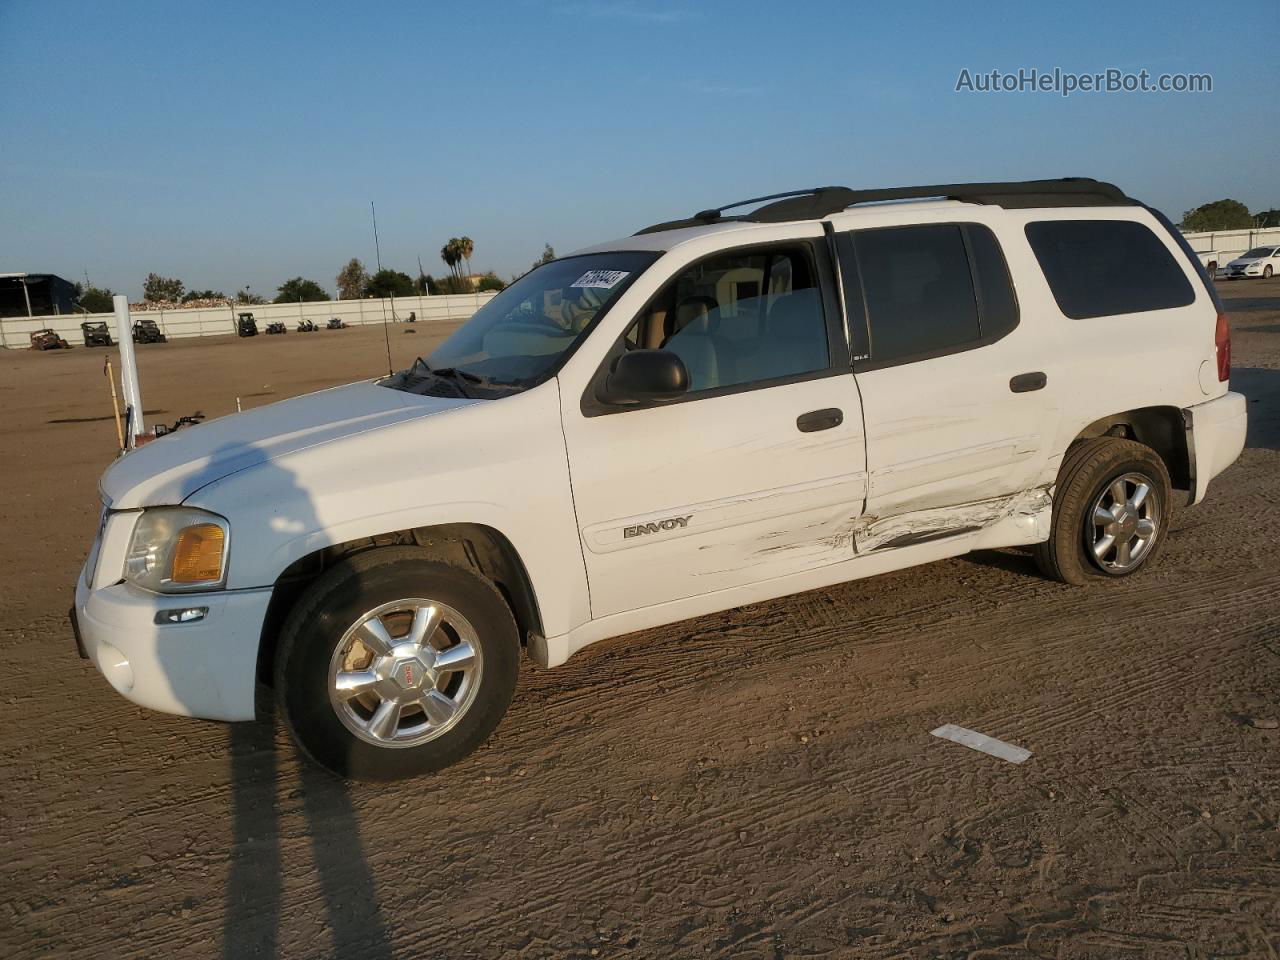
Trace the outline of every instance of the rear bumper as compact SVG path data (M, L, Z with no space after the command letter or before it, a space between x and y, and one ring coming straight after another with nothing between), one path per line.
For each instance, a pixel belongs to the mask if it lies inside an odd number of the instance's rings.
M139 705L167 713L228 721L253 720L259 639L271 593L271 589L232 591L205 594L157 595L123 582L91 591L79 577L72 619L78 646L117 692ZM202 620L190 623L156 624L156 616L162 609L204 607L209 610Z
M1191 455L1192 478L1191 503L1203 502L1210 481L1234 462L1243 451L1247 425L1246 399L1241 393L1229 392L1220 397L1188 408L1183 411L1187 434L1188 449Z

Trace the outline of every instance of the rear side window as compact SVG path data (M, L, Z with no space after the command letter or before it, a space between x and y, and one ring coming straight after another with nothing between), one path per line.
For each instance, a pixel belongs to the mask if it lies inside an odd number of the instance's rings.
M1166 246L1143 224L1122 220L1060 220L1030 222L1024 230L1061 311L1069 318L1080 319L1182 307L1191 304L1196 299L1191 284Z
M860 291L847 290L846 301L865 303L868 343L865 350L872 364L898 363L956 352L989 343L1009 333L1018 323L1018 307L998 241L986 227L975 224L938 224L858 231L838 238L847 284L860 282Z

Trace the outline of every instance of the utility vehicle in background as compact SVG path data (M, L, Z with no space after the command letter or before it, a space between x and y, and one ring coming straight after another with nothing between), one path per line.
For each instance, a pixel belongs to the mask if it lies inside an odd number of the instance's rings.
M156 321L151 318L142 318L135 321L132 328L132 337L135 343L147 344L152 343L163 343L167 341L167 337L160 329Z
M1106 182L1071 179L863 190L823 187L704 211L540 265L499 293L429 355L400 373L263 406L167 435L117 460L101 478L102 520L77 586L74 613L83 650L120 694L159 711L236 721L253 719L258 683L273 685L279 713L305 754L344 777L391 778L441 769L471 752L495 729L514 694L521 650L545 668L604 638L982 549L1030 545L1044 574L1074 584L1119 582L1152 566L1169 538L1175 490L1195 505L1244 447L1245 398L1231 391L1228 320L1194 253L1166 218Z
M82 322L80 326L86 347L104 346L108 347L114 344L108 327L105 322Z
M42 351L60 349L70 349L70 344L54 330L50 328L44 328L30 333L30 349Z

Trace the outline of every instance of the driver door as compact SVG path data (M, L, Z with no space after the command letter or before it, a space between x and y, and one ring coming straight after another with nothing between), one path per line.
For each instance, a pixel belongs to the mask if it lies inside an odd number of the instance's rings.
M562 410L578 524L587 570L593 619L753 583L852 558L852 522L861 514L866 492L866 463L861 411L824 241L817 237L718 253L681 269L644 307L609 357L634 348L663 348L679 355L690 373L690 392L673 402L622 406L603 404L590 386L585 396L562 396ZM593 384L607 375L608 359Z

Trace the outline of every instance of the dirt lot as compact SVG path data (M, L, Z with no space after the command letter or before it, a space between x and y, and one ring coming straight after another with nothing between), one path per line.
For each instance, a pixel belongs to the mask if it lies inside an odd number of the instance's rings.
M395 785L345 785L303 765L273 723L222 725L149 713L122 700L75 652L64 616L95 517L95 481L114 448L100 351L0 354L0 520L0 732L0 955L86 957L736 957L1271 958L1280 954L1280 729L1263 729L1280 716L1280 280L1226 285L1235 339L1234 387L1250 395L1251 430L1243 459L1213 485L1208 504L1179 512L1161 564L1132 583L1076 589L1040 580L1023 552L984 553L680 624L593 647L553 673L526 667L512 712L488 746L443 776ZM380 329L140 347L145 398L160 420L199 410L211 415L379 372L386 364ZM1018 767L928 736L942 722L956 722L1031 748L1032 759ZM432 336L391 332L398 366L426 348Z

